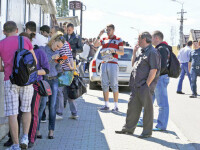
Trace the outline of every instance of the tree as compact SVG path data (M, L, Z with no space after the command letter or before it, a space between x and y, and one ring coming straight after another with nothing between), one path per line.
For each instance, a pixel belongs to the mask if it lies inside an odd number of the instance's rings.
M68 0L56 0L56 4L57 14L58 17L65 17L69 15L68 4Z

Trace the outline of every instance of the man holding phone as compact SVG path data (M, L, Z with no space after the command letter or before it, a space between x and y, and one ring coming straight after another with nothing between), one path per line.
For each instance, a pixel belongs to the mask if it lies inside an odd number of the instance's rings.
M102 46L102 50L106 48L110 48L110 53L112 53L114 58L113 60L109 61L102 61L101 72L101 85L103 90L103 94L105 102L105 106L104 106L99 110L104 111L108 111L109 109L109 86L110 86L113 92L114 100L114 105L115 103L114 109L111 110L114 111L118 111L118 74L119 70L118 63L118 55L124 55L124 52L123 41L121 38L117 37L114 35L115 27L113 24L111 24L107 26L106 31L103 29L99 34L99 35L94 43L94 46L97 47ZM107 32L108 37L104 38L101 41L100 38L105 32Z

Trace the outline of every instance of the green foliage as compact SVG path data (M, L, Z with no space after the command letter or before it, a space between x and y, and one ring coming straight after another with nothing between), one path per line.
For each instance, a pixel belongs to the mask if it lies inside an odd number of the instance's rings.
M65 17L69 15L68 6L68 0L56 0L56 4L57 14L58 17Z

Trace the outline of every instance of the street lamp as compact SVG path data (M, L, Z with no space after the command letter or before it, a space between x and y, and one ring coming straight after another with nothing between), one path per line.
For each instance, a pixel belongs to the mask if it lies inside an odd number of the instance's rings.
M182 10L183 8L184 2L183 2L176 0L171 0L178 3L182 5Z
M132 29L137 30L139 36L139 29L138 29L134 27L129 27Z
M184 2L176 0L171 0L178 3L182 5L182 7L181 12L178 12L178 14L181 14L181 18L177 20L180 20L180 33L179 31L180 35L180 41L179 39L180 43L180 48L184 47L183 46L183 37L184 39L183 34L183 21L187 19L184 19L184 15L183 17L184 13L186 13L183 8Z

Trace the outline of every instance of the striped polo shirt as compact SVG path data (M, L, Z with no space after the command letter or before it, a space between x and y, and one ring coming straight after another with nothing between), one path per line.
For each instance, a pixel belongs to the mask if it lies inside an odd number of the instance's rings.
M101 40L100 40L102 47L102 49L107 48L112 48L119 49L119 46L123 46L123 42L121 38L117 37L116 38L115 34L113 38L108 37L104 38ZM118 59L118 55L116 54L115 53L114 58Z
M69 63L69 59L73 59L72 52L71 51L70 44L67 42L65 42L63 46L59 51L59 55L61 56L65 56L64 55L68 57L68 59L64 61L66 62L62 64L62 69L66 71L71 69L69 68L70 67L66 64Z

